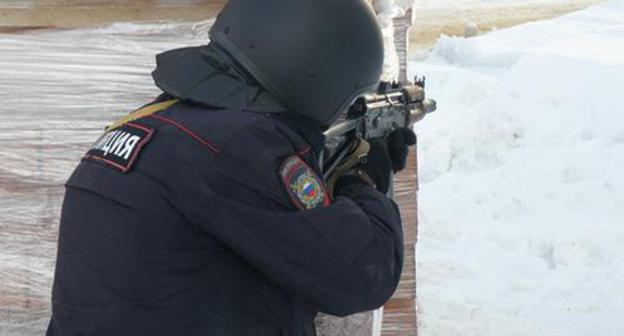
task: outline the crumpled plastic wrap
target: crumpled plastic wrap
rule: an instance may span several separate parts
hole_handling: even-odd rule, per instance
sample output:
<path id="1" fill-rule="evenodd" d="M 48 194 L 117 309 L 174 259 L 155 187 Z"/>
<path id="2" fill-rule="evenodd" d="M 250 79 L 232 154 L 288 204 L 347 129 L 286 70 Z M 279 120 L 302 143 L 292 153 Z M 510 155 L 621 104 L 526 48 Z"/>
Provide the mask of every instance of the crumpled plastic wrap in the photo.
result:
<path id="1" fill-rule="evenodd" d="M 65 182 L 88 147 L 103 131 L 104 127 L 117 118 L 146 103 L 159 93 L 152 81 L 150 74 L 155 65 L 156 53 L 175 48 L 206 43 L 210 21 L 198 23 L 137 25 L 131 24 L 116 24 L 107 28 L 58 31 L 42 31 L 19 34 L 0 34 L 0 336 L 43 335 L 50 315 L 50 295 L 53 276 L 59 218 Z M 384 335 L 415 335 L 415 296 L 413 246 L 415 238 L 415 161 L 411 168 L 397 179 L 397 196 L 407 222 L 406 237 L 407 254 L 404 280 L 393 301 L 386 307 Z M 351 333 L 348 325 L 329 322 L 319 327 L 319 335 L 357 335 Z"/>
<path id="2" fill-rule="evenodd" d="M 146 103 L 160 92 L 151 81 L 150 73 L 155 65 L 154 55 L 165 50 L 208 42 L 207 32 L 211 21 L 194 24 L 167 24 L 147 25 L 117 24 L 107 28 L 64 31 L 44 31 L 22 34 L 0 34 L 0 335 L 43 335 L 49 315 L 51 285 L 53 276 L 60 209 L 64 190 L 63 185 L 87 148 L 103 131 L 104 127 L 118 117 Z"/>

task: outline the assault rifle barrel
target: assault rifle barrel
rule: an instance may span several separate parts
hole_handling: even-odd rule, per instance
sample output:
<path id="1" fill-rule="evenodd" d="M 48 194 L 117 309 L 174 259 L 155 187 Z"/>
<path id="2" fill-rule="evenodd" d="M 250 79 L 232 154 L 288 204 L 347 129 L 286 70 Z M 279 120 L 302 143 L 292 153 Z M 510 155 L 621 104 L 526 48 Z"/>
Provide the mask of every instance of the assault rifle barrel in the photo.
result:
<path id="1" fill-rule="evenodd" d="M 435 111 L 437 107 L 436 102 L 430 99 L 425 99 L 424 89 L 418 85 L 409 85 L 397 90 L 386 93 L 375 93 L 366 95 L 357 99 L 351 108 L 347 119 L 336 124 L 326 131 L 325 135 L 327 139 L 331 139 L 336 138 L 356 129 L 363 118 L 371 115 L 383 113 L 383 111 L 387 111 L 396 109 L 405 110 L 407 119 L 402 127 L 408 127 L 417 122 L 423 119 L 426 115 Z"/>

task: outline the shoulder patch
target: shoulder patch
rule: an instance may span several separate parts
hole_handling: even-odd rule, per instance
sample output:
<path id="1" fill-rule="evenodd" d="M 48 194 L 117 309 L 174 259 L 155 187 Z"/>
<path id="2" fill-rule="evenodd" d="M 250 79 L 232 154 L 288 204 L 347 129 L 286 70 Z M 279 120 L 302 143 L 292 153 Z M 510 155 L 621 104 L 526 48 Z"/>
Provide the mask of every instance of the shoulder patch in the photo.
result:
<path id="1" fill-rule="evenodd" d="M 156 130 L 142 125 L 132 123 L 128 123 L 108 132 L 98 139 L 84 157 L 85 160 L 90 160 L 98 162 L 124 173 L 131 170 L 138 157 L 140 152 L 151 139 Z"/>
<path id="2" fill-rule="evenodd" d="M 298 209 L 305 210 L 310 210 L 315 208 L 320 205 L 329 205 L 331 200 L 323 182 L 310 166 L 297 155 L 293 155 L 285 159 L 280 168 L 280 175 L 291 200 Z"/>

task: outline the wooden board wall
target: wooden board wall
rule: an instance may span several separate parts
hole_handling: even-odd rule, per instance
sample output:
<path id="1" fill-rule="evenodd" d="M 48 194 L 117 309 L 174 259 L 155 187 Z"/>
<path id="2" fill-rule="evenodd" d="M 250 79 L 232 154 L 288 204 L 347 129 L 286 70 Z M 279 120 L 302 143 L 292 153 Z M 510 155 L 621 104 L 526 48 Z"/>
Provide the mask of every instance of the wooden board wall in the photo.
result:
<path id="1" fill-rule="evenodd" d="M 407 169 L 396 176 L 395 181 L 395 198 L 401 210 L 404 232 L 404 245 L 405 257 L 403 273 L 399 288 L 391 300 L 385 305 L 384 320 L 382 331 L 382 336 L 413 336 L 417 335 L 416 288 L 416 272 L 415 251 L 418 229 L 417 206 L 418 174 L 416 148 L 413 149 L 408 160 Z"/>

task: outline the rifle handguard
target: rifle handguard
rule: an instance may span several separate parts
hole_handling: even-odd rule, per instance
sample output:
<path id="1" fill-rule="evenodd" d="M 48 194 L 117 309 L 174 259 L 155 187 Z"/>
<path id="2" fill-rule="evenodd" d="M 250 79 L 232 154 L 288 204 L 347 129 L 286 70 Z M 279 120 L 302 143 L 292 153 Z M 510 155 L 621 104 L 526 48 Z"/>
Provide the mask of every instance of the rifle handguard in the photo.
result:
<path id="1" fill-rule="evenodd" d="M 332 173 L 327 180 L 327 187 L 331 194 L 335 193 L 334 192 L 334 188 L 338 179 L 344 175 L 349 171 L 360 164 L 361 164 L 363 159 L 365 159 L 369 152 L 370 148 L 370 144 L 366 141 L 362 139 L 357 139 L 355 144 L 353 145 L 353 149 L 341 162 L 335 169 Z"/>

